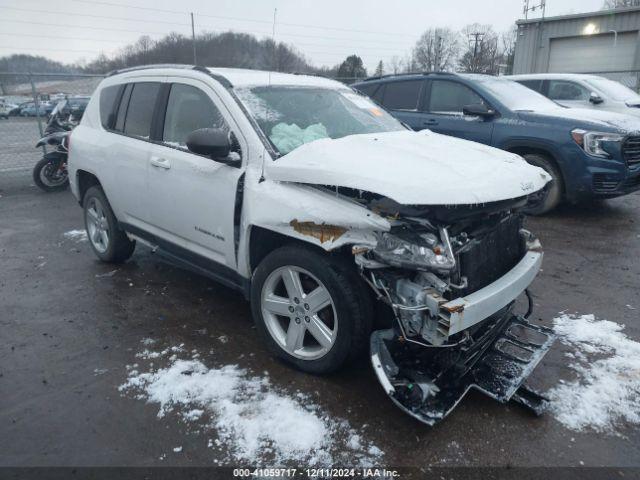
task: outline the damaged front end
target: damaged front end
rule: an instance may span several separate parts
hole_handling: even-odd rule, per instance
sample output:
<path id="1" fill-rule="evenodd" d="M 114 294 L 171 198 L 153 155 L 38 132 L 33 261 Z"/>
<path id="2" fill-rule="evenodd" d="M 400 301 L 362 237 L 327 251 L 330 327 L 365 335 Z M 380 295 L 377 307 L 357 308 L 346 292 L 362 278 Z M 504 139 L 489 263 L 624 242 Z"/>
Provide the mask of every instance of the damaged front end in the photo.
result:
<path id="1" fill-rule="evenodd" d="M 377 234 L 377 246 L 353 246 L 354 258 L 364 279 L 379 299 L 390 307 L 395 318 L 391 329 L 375 331 L 371 337 L 371 358 L 377 377 L 390 398 L 406 412 L 431 426 L 445 417 L 472 387 L 502 402 L 516 400 L 540 413 L 545 399 L 522 385 L 555 340 L 551 330 L 528 322 L 532 305 L 527 289 L 540 269 L 543 255 L 539 241 L 524 228 L 522 211 L 531 199 L 525 198 L 480 206 L 430 207 L 409 208 L 383 198 L 370 203 L 370 207 L 391 222 L 391 230 Z M 524 293 L 528 295 L 529 309 L 526 315 L 515 315 L 514 310 L 515 300 Z"/>

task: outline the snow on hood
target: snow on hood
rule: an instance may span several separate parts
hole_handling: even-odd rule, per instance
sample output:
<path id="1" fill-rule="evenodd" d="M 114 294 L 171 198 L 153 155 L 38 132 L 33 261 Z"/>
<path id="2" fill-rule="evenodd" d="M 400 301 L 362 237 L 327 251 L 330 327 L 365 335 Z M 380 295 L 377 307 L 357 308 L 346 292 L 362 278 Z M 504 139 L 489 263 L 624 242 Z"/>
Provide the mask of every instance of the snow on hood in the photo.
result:
<path id="1" fill-rule="evenodd" d="M 427 130 L 417 132 L 403 131 L 349 136 L 338 139 L 321 139 L 303 145 L 266 166 L 266 176 L 274 180 L 322 185 L 340 186 L 376 193 L 392 199 L 401 204 L 414 205 L 458 205 L 486 203 L 520 197 L 539 190 L 551 179 L 542 169 L 530 165 L 517 155 L 480 144 L 434 133 Z"/>
<path id="2" fill-rule="evenodd" d="M 640 132 L 640 119 L 635 116 L 628 113 L 621 113 L 602 110 L 575 108 L 555 108 L 547 110 L 537 110 L 533 112 L 517 112 L 526 118 L 532 116 L 538 116 L 553 117 L 578 121 L 582 123 L 590 123 L 608 131 L 614 129 L 625 132 Z"/>

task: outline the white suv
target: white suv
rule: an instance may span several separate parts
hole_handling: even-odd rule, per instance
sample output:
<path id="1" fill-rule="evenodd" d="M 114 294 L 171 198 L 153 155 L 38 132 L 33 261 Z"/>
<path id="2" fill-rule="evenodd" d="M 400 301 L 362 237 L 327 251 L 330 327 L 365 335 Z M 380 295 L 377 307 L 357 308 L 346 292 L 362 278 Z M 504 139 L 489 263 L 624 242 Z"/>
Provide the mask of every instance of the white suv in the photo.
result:
<path id="1" fill-rule="evenodd" d="M 433 393 L 446 390 L 438 371 L 455 371 L 461 383 L 480 385 L 481 379 L 469 377 L 472 367 L 492 370 L 487 348 L 495 353 L 504 335 L 516 338 L 516 329 L 542 336 L 543 342 L 511 344 L 523 351 L 511 356 L 521 369 L 496 398 L 508 401 L 549 345 L 547 332 L 512 313 L 514 301 L 531 284 L 543 261 L 539 243 L 522 226 L 524 207 L 541 196 L 550 176 L 515 155 L 482 145 L 425 131 L 413 133 L 374 103 L 339 82 L 317 77 L 256 71 L 179 66 L 151 66 L 115 72 L 99 85 L 70 141 L 69 174 L 72 191 L 82 205 L 90 243 L 96 255 L 105 262 L 123 262 L 133 254 L 137 241 L 148 245 L 190 269 L 243 292 L 250 301 L 257 328 L 273 352 L 304 371 L 321 373 L 334 370 L 369 345 L 378 377 L 394 401 L 428 424 L 437 410 L 447 411 L 454 396 Z M 417 374 L 415 365 L 427 355 L 437 355 Z M 385 328 L 372 333 L 375 318 Z"/>
<path id="2" fill-rule="evenodd" d="M 545 73 L 541 74 L 524 74 L 505 77 L 521 84 L 544 95 L 562 105 L 571 108 L 589 108 L 626 114 L 640 116 L 640 95 L 636 92 L 619 82 L 596 75 L 582 74 L 562 74 Z M 631 80 L 636 81 L 635 74 Z"/>

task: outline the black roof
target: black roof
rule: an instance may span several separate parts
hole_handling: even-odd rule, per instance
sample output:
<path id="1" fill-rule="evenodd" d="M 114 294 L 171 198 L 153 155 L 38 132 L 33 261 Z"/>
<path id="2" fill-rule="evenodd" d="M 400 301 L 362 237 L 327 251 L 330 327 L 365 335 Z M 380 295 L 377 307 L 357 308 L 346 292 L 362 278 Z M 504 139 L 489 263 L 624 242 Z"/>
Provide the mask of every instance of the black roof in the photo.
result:
<path id="1" fill-rule="evenodd" d="M 456 76 L 456 74 L 452 72 L 442 72 L 438 71 L 436 72 L 418 72 L 395 74 L 389 74 L 369 77 L 360 81 L 354 83 L 359 83 L 371 81 L 374 81 L 391 78 L 414 78 L 424 76 L 436 75 L 447 76 Z"/>

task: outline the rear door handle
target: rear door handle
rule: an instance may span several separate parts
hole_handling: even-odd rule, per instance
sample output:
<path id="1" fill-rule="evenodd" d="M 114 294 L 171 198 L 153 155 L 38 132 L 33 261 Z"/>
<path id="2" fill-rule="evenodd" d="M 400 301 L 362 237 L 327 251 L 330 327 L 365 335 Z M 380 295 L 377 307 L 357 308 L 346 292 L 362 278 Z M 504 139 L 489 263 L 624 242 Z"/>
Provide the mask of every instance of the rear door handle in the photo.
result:
<path id="1" fill-rule="evenodd" d="M 433 126 L 438 125 L 438 121 L 434 119 L 428 119 L 423 122 L 423 126 Z"/>
<path id="2" fill-rule="evenodd" d="M 153 166 L 160 168 L 166 169 L 170 169 L 171 168 L 171 164 L 170 163 L 167 159 L 155 156 L 152 156 L 150 160 L 150 164 Z"/>

